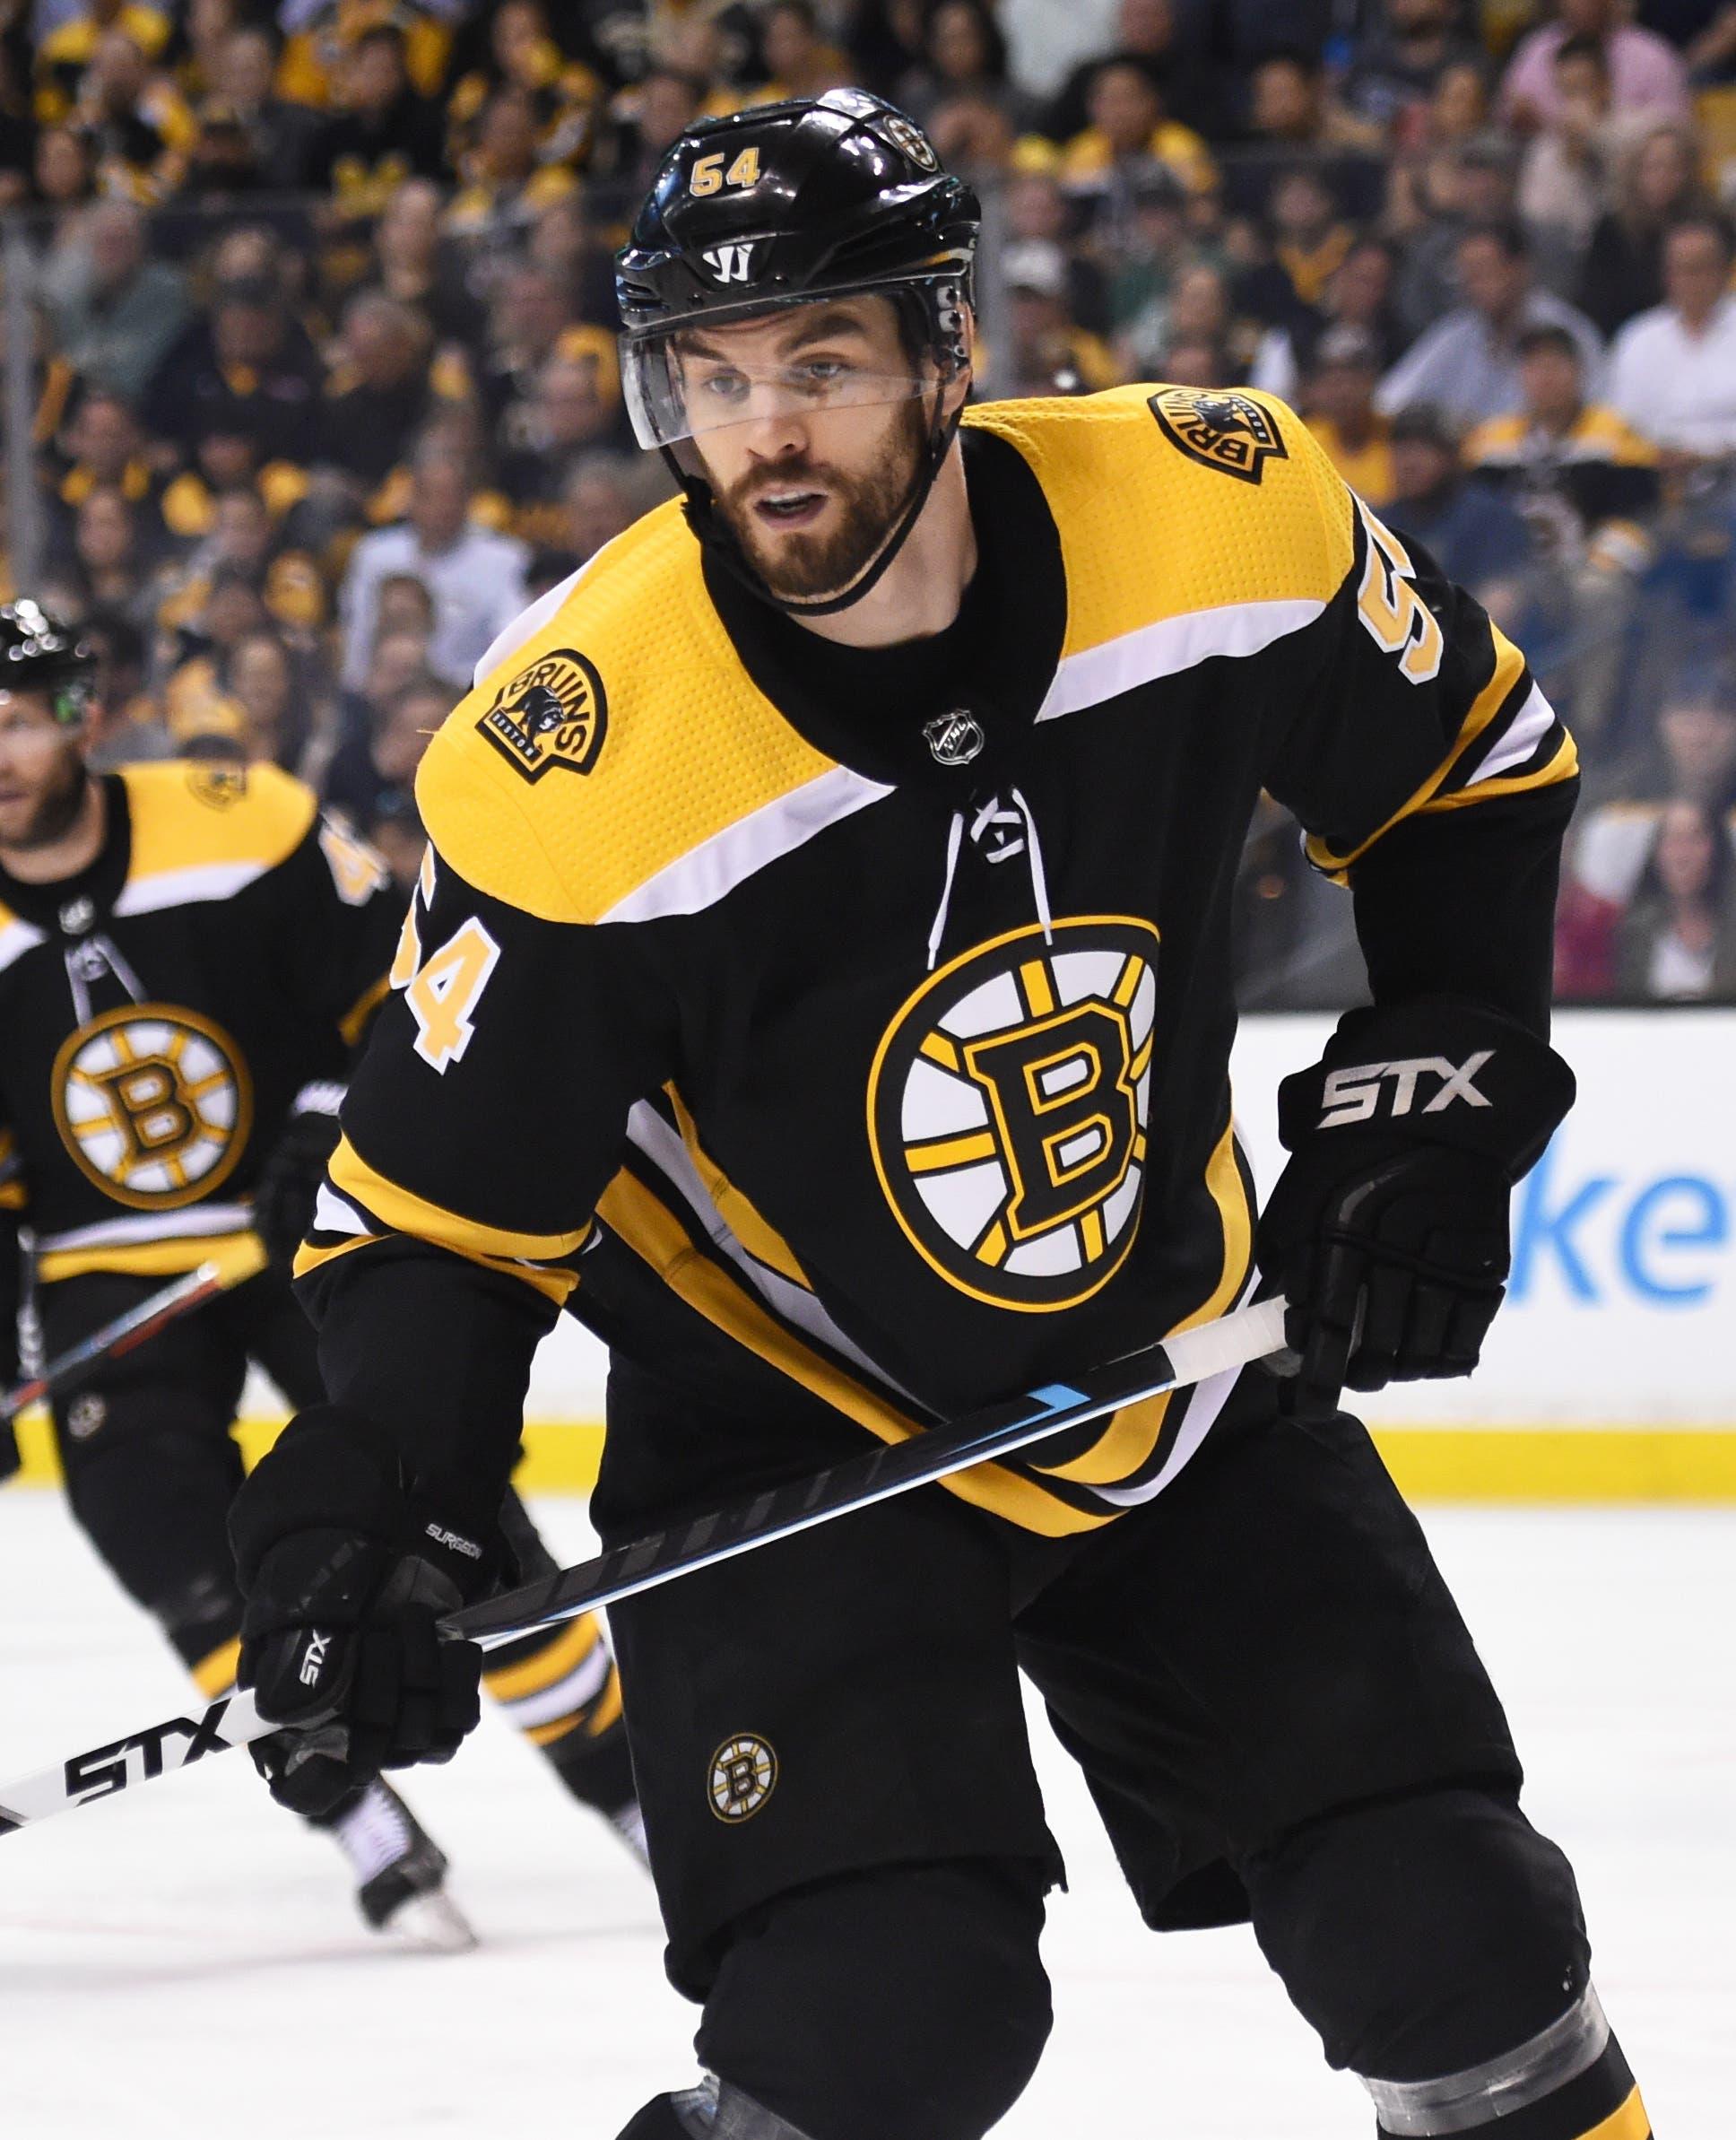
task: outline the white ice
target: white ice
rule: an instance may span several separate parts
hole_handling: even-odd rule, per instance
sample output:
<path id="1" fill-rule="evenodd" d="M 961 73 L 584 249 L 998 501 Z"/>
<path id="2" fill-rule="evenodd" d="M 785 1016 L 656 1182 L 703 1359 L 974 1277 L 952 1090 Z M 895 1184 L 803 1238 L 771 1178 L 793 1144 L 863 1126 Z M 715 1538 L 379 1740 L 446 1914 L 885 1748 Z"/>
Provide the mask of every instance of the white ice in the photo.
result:
<path id="1" fill-rule="evenodd" d="M 569 1807 L 537 1760 L 495 1717 L 449 1768 L 412 1778 L 413 1803 L 455 1860 L 454 1885 L 486 1944 L 456 1959 L 386 1953 L 359 1927 L 334 1849 L 270 1805 L 244 1754 L 233 1754 L 0 1844 L 0 2134 L 12 2140 L 247 2135 L 249 2140 L 369 2140 L 402 2134 L 484 2140 L 608 2140 L 646 2097 L 692 2078 L 691 2012 L 664 1986 L 649 1883 L 612 1835 Z M 1736 2119 L 1736 1510 L 1435 1511 L 1427 1526 L 1504 1695 L 1529 1770 L 1528 1810 L 1575 1859 L 1597 1947 L 1596 1980 L 1644 2087 L 1661 2140 L 1727 2140 Z M 1141 1929 L 1075 1775 L 1051 1744 L 1041 1754 L 1053 1822 L 1070 1859 L 1072 1892 L 1054 1899 L 1046 1949 L 1058 2017 L 1043 2069 L 1000 2132 L 1005 2140 L 1366 2140 L 1373 2124 L 1356 2083 L 1327 2071 L 1244 1929 L 1155 1940 Z M 178 1671 L 75 1536 L 56 1494 L 14 1490 L 0 1496 L 0 1781 L 174 1711 L 186 1699 Z M 578 1504 L 552 1501 L 538 1510 L 558 1551 L 577 1558 L 588 1540 Z"/>

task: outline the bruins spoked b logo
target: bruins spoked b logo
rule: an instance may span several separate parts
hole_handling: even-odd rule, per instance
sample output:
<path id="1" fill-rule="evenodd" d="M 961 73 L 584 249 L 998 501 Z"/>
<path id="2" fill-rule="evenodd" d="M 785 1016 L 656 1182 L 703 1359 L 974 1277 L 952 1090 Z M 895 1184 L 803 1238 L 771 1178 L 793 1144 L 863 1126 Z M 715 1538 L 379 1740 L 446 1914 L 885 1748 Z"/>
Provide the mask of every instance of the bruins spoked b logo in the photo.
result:
<path id="1" fill-rule="evenodd" d="M 779 1769 L 775 1751 L 766 1740 L 755 1734 L 742 1733 L 725 1741 L 712 1756 L 707 1792 L 714 1816 L 730 1824 L 747 1820 L 762 1808 L 776 1787 Z"/>
<path id="2" fill-rule="evenodd" d="M 1163 388 L 1149 397 L 1148 404 L 1165 436 L 1188 457 L 1206 466 L 1258 485 L 1267 459 L 1288 459 L 1288 451 L 1274 419 L 1262 405 L 1244 393 L 1220 389 L 1206 390 L 1176 387 Z"/>
<path id="3" fill-rule="evenodd" d="M 251 1122 L 251 1089 L 239 1048 L 217 1024 L 179 1006 L 142 1003 L 105 1013 L 77 1030 L 62 1045 L 51 1073 L 54 1111 L 63 1139 L 79 1168 L 113 1199 L 138 1209 L 171 1209 L 209 1194 L 232 1170 L 245 1146 Z"/>
<path id="4" fill-rule="evenodd" d="M 590 772 L 602 748 L 607 726 L 606 699 L 602 681 L 594 665 L 576 650 L 563 648 L 541 656 L 503 686 L 477 722 L 478 730 L 532 783 L 556 766 L 581 774 Z"/>
<path id="5" fill-rule="evenodd" d="M 1133 1240 L 1144 1173 L 1159 935 L 1144 921 L 1107 917 L 1055 921 L 1051 943 L 1036 925 L 974 948 L 929 978 L 898 1013 L 877 1051 L 868 1092 L 869 1132 L 878 1176 L 902 1231 L 924 1259 L 954 1287 L 993 1305 L 1040 1312 L 1069 1307 L 1098 1291 L 1121 1264 Z"/>

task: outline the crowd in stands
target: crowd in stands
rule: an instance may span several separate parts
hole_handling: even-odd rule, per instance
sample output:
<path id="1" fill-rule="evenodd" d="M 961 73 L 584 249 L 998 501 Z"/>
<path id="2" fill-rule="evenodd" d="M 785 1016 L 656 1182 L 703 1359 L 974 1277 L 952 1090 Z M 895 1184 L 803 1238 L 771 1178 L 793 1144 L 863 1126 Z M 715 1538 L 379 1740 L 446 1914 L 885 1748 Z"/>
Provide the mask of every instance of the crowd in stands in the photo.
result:
<path id="1" fill-rule="evenodd" d="M 195 751 L 273 760 L 308 777 L 409 876 L 421 853 L 412 783 L 420 752 L 499 625 L 668 492 L 661 465 L 633 451 L 621 398 L 610 255 L 665 146 L 698 116 L 853 83 L 893 97 L 985 195 L 981 394 L 1087 393 L 1135 378 L 1272 391 L 1295 403 L 1348 480 L 1403 538 L 1422 544 L 1519 641 L 1578 736 L 1585 784 L 1560 906 L 1559 987 L 1570 1000 L 1736 1001 L 1736 0 L 0 0 L 0 193 L 10 325 L 34 318 L 34 346 L 5 352 L 34 431 L 9 457 L 8 592 L 27 559 L 39 594 L 75 613 L 106 663 L 109 759 Z M 1275 810 L 1254 828 L 1243 874 L 1243 998 L 1260 1007 L 1340 1004 L 1359 985 L 1347 900 L 1305 869 L 1292 827 Z"/>

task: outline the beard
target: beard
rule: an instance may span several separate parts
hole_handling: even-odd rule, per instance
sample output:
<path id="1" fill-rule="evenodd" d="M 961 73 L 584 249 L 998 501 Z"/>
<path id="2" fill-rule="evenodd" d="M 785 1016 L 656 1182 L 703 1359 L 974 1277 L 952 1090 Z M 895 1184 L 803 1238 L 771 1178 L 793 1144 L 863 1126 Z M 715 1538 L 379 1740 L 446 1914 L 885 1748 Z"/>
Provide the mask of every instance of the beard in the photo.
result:
<path id="1" fill-rule="evenodd" d="M 51 776 L 36 798 L 18 832 L 0 834 L 4 847 L 22 852 L 54 846 L 72 830 L 83 804 L 89 775 L 77 747 L 66 744 L 58 756 Z"/>
<path id="2" fill-rule="evenodd" d="M 749 561 L 773 595 L 787 602 L 814 601 L 843 592 L 864 574 L 886 543 L 916 484 L 927 442 L 929 420 L 924 402 L 914 399 L 898 403 L 888 448 L 878 467 L 865 475 L 852 475 L 812 459 L 779 463 L 774 476 L 760 471 L 743 478 L 716 498 L 716 509 Z M 766 490 L 797 484 L 805 477 L 825 490 L 837 509 L 836 526 L 827 534 L 796 531 L 783 535 L 768 529 L 753 511 L 753 498 Z"/>

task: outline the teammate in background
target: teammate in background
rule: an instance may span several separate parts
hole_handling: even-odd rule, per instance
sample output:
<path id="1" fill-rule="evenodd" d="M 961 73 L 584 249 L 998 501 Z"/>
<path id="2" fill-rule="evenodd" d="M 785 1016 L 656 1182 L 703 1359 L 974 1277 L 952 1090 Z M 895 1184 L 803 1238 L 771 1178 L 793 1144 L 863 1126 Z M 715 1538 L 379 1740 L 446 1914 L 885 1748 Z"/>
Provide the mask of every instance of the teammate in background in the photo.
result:
<path id="1" fill-rule="evenodd" d="M 1504 1290 L 1510 1193 L 1572 1101 L 1572 1074 L 1547 1044 L 1550 908 L 1575 755 L 1515 648 L 1347 489 L 1292 413 L 1261 395 L 1159 387 L 970 410 L 976 203 L 907 118 L 849 90 L 697 126 L 672 147 L 619 263 L 624 372 L 641 441 L 666 450 L 688 495 L 634 526 L 499 641 L 422 762 L 418 797 L 433 843 L 300 1268 L 332 1402 L 297 1419 L 232 1511 L 247 1608 L 241 1666 L 266 1715 L 308 1731 L 307 1785 L 336 1790 L 407 1753 L 448 1753 L 475 1714 L 475 1651 L 430 1648 L 433 1613 L 484 1586 L 533 1345 L 569 1300 L 612 1343 L 610 1434 L 594 1511 L 609 1542 L 971 1407 L 1079 1371 L 1228 1309 L 1262 1274 L 1287 1294 L 1297 1375 L 1232 1374 L 625 1602 L 613 1615 L 673 1979 L 702 2005 L 703 2088 L 646 2104 L 631 2140 L 978 2140 L 1021 2092 L 1050 2024 L 1037 1936 L 1058 1866 L 1026 1747 L 1019 1667 L 1041 1689 L 1154 1927 L 1246 1919 L 1332 2061 L 1365 2077 L 1384 2134 L 1643 2140 L 1647 2114 L 1596 1998 L 1573 1874 L 1519 1810 L 1520 1769 L 1499 1704 L 1424 1541 L 1340 1391 L 1470 1370 Z M 1350 882 L 1375 998 L 1280 1091 L 1288 1165 L 1258 1221 L 1229 1120 L 1230 909 L 1236 857 L 1263 787 L 1295 809 L 1318 866 Z M 358 1651 L 378 1687 L 419 1671 L 417 1699 L 357 1703 Z M 1152 2074 L 1129 2067 L 1127 2131 L 1149 2123 Z"/>
<path id="2" fill-rule="evenodd" d="M 20 1225 L 32 1229 L 40 1318 L 51 1357 L 256 1225 L 276 1264 L 56 1397 L 53 1418 L 73 1513 L 121 1583 L 158 1621 L 207 1700 L 232 1683 L 241 1607 L 224 1525 L 243 1469 L 230 1431 L 251 1358 L 297 1406 L 320 1399 L 313 1331 L 289 1291 L 286 1258 L 309 1222 L 351 1051 L 381 996 L 404 907 L 373 852 L 320 818 L 309 791 L 273 769 L 169 761 L 93 778 L 82 760 L 95 725 L 91 654 L 31 601 L 0 607 L 0 1388 L 15 1381 Z M 618 1677 L 594 1617 L 515 1646 L 491 1661 L 490 1684 L 575 1795 L 637 1833 Z M 449 1944 L 469 1937 L 443 1889 L 445 1859 L 388 1786 L 360 1782 L 319 1816 L 349 1857 L 367 1922 Z M 514 1496 L 504 1503 L 517 1564 L 532 1574 L 554 1565 Z M 0 1476 L 17 1460 L 6 1434 Z"/>

